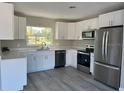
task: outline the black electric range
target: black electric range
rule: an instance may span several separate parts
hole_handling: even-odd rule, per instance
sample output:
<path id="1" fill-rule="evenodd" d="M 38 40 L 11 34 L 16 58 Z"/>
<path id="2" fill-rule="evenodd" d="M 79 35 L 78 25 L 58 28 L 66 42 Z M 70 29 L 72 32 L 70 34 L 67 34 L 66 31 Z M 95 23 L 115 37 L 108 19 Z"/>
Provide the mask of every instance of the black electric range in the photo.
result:
<path id="1" fill-rule="evenodd" d="M 90 73 L 90 53 L 94 52 L 94 49 L 92 48 L 87 48 L 84 50 L 78 50 L 77 53 L 77 69 L 87 73 Z"/>

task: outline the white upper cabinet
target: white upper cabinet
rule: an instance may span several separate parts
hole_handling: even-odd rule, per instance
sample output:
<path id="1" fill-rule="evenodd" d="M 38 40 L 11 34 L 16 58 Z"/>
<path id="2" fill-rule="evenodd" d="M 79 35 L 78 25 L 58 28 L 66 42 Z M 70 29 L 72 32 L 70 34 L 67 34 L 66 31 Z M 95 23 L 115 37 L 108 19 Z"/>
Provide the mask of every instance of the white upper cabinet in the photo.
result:
<path id="1" fill-rule="evenodd" d="M 74 22 L 69 23 L 71 22 L 66 23 L 68 22 L 56 22 L 56 39 L 60 39 L 73 40 L 81 40 L 82 38 L 82 32 L 85 31 L 90 31 L 96 29 L 98 29 L 98 18 L 92 18 L 94 19 L 84 20 L 86 21 Z"/>
<path id="2" fill-rule="evenodd" d="M 68 27 L 67 23 L 63 22 L 56 22 L 56 26 L 55 39 L 66 39 L 67 37 L 67 33 Z"/>
<path id="3" fill-rule="evenodd" d="M 80 36 L 81 34 L 77 28 L 78 28 L 77 23 L 77 22 L 70 23 L 66 22 L 56 22 L 56 34 L 55 32 L 56 37 L 55 35 L 56 39 L 67 40 L 78 40 L 82 37 Z"/>
<path id="4" fill-rule="evenodd" d="M 26 18 L 24 17 L 19 17 L 19 39 L 25 39 L 26 37 Z"/>
<path id="5" fill-rule="evenodd" d="M 14 8 L 12 4 L 4 3 L 0 3 L 0 40 L 10 40 L 14 39 Z"/>
<path id="6" fill-rule="evenodd" d="M 98 18 L 94 18 L 90 19 L 90 26 L 91 24 L 90 29 L 98 29 L 99 28 L 98 25 Z"/>
<path id="7" fill-rule="evenodd" d="M 80 29 L 79 29 L 81 32 L 86 31 L 90 31 L 96 29 L 98 29 L 98 18 L 92 18 L 92 19 L 81 21 L 79 23 L 80 28 L 79 26 Z"/>
<path id="8" fill-rule="evenodd" d="M 18 17 L 16 16 L 14 16 L 14 39 L 18 39 L 19 35 L 18 30 Z"/>
<path id="9" fill-rule="evenodd" d="M 26 35 L 26 18 L 25 17 L 21 17 L 15 16 L 14 19 L 14 39 L 25 39 Z"/>
<path id="10" fill-rule="evenodd" d="M 76 31 L 78 34 L 78 38 L 81 39 L 82 39 L 81 34 L 82 32 L 89 31 L 96 29 L 98 29 L 98 18 L 93 18 L 91 19 L 78 22 L 77 23 L 76 27 Z"/>
<path id="11" fill-rule="evenodd" d="M 103 27 L 116 26 L 123 25 L 123 18 L 124 10 L 119 10 L 117 11 L 112 12 L 104 14 L 103 14 L 99 16 L 99 27 Z"/>
<path id="12" fill-rule="evenodd" d="M 78 40 L 81 40 L 82 38 L 82 31 L 83 27 L 81 22 L 76 22 L 76 32 L 75 36 L 77 37 L 74 37 Z"/>
<path id="13" fill-rule="evenodd" d="M 72 40 L 76 38 L 76 23 L 68 23 L 68 28 L 67 35 L 67 39 Z"/>

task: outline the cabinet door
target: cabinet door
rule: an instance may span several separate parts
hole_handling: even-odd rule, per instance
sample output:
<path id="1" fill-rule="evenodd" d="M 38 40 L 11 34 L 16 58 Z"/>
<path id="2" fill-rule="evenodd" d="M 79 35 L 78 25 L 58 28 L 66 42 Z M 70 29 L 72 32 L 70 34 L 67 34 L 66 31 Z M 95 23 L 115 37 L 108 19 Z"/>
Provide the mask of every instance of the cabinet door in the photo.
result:
<path id="1" fill-rule="evenodd" d="M 0 39 L 3 40 L 13 40 L 14 38 L 14 8 L 12 4 L 4 3 L 0 3 Z"/>
<path id="2" fill-rule="evenodd" d="M 75 36 L 76 41 L 77 40 L 81 40 L 82 38 L 82 28 L 81 30 L 82 26 L 79 21 L 78 23 L 77 21 L 76 25 L 76 29 L 75 33 L 76 31 Z"/>
<path id="3" fill-rule="evenodd" d="M 99 18 L 99 27 L 106 27 L 110 26 L 110 22 L 111 16 L 110 14 L 102 14 L 104 15 L 100 15 Z"/>
<path id="4" fill-rule="evenodd" d="M 119 11 L 112 12 L 100 15 L 99 18 L 99 27 L 103 27 L 114 26 L 123 25 L 123 10 L 119 10 Z"/>
<path id="5" fill-rule="evenodd" d="M 67 23 L 61 22 L 56 22 L 56 31 L 55 36 L 56 34 L 56 39 L 66 39 L 67 37 L 67 33 L 68 27 Z"/>
<path id="6" fill-rule="evenodd" d="M 17 59 L 13 59 L 5 60 L 1 61 L 1 90 L 8 91 L 8 90 L 11 91 L 22 90 L 24 85 L 26 85 L 27 79 L 27 62 L 25 58 L 21 58 Z"/>
<path id="7" fill-rule="evenodd" d="M 35 69 L 36 67 L 36 71 L 42 71 L 43 70 L 44 60 L 44 55 L 42 54 L 37 53 L 35 56 L 36 60 L 35 62 L 36 66 Z"/>
<path id="8" fill-rule="evenodd" d="M 16 16 L 14 16 L 14 39 L 18 39 L 19 35 L 18 29 L 19 30 L 18 17 Z"/>
<path id="9" fill-rule="evenodd" d="M 114 26 L 123 25 L 123 13 L 124 11 L 123 10 L 119 10 L 119 11 L 112 12 L 111 14 L 112 18 L 111 16 L 112 20 L 111 21 L 111 26 Z"/>
<path id="10" fill-rule="evenodd" d="M 66 66 L 71 66 L 75 68 L 77 68 L 77 51 L 75 50 L 68 50 L 66 56 Z"/>
<path id="11" fill-rule="evenodd" d="M 33 72 L 37 71 L 36 70 L 36 61 L 35 54 L 30 54 L 29 56 L 28 54 L 27 60 L 27 64 L 28 62 L 27 67 L 28 73 Z"/>
<path id="12" fill-rule="evenodd" d="M 85 25 L 84 21 L 81 21 L 77 24 L 79 25 L 79 29 L 82 33 L 84 30 Z"/>
<path id="13" fill-rule="evenodd" d="M 55 63 L 55 51 L 48 51 L 50 52 L 46 52 L 44 56 L 44 60 L 43 67 L 44 70 L 54 69 Z"/>
<path id="14" fill-rule="evenodd" d="M 67 50 L 66 53 L 66 66 L 70 66 L 71 64 L 71 55 L 70 50 Z"/>
<path id="15" fill-rule="evenodd" d="M 95 18 L 91 19 L 91 23 L 90 26 L 91 24 L 91 29 L 98 29 L 98 18 Z"/>
<path id="16" fill-rule="evenodd" d="M 71 50 L 71 66 L 74 66 L 72 67 L 77 68 L 77 51 L 75 50 Z"/>
<path id="17" fill-rule="evenodd" d="M 82 32 L 85 32 L 90 30 L 91 28 L 91 22 L 93 21 L 89 20 L 83 20 L 85 21 L 81 21 L 82 28 Z"/>
<path id="18" fill-rule="evenodd" d="M 73 40 L 77 37 L 75 37 L 76 31 L 76 23 L 68 23 L 68 34 L 67 35 L 69 36 L 67 36 L 69 40 Z"/>
<path id="19" fill-rule="evenodd" d="M 24 17 L 19 17 L 19 39 L 25 39 L 26 37 L 26 18 Z"/>
<path id="20" fill-rule="evenodd" d="M 44 70 L 54 69 L 55 64 L 55 60 L 54 55 L 44 55 L 44 62 L 43 67 L 44 65 Z"/>
<path id="21" fill-rule="evenodd" d="M 92 20 L 85 20 L 84 23 L 84 31 L 90 31 L 91 30 L 91 26 Z"/>

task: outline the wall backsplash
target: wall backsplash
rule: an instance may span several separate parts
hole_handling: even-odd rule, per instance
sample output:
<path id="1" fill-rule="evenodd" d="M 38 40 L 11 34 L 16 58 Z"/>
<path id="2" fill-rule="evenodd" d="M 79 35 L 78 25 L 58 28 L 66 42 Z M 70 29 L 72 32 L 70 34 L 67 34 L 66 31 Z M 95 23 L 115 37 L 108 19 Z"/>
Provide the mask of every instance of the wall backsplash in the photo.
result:
<path id="1" fill-rule="evenodd" d="M 26 41 L 27 40 L 2 40 L 1 43 L 1 47 L 5 47 L 14 48 L 22 48 L 27 46 Z"/>
<path id="2" fill-rule="evenodd" d="M 33 47 L 31 46 L 27 46 L 26 40 L 2 40 L 1 43 L 1 47 L 5 47 L 14 48 L 20 48 Z M 71 48 L 73 43 L 71 42 L 73 41 L 61 40 L 54 40 L 53 42 L 53 46 L 52 47 L 62 48 L 63 47 Z"/>
<path id="3" fill-rule="evenodd" d="M 73 44 L 73 48 L 86 48 L 86 44 L 93 45 L 94 45 L 94 40 L 76 40 L 75 42 L 74 40 L 72 46 Z"/>
<path id="4" fill-rule="evenodd" d="M 79 40 L 74 41 L 64 40 L 54 40 L 53 45 L 52 47 L 61 48 L 85 48 L 86 46 L 86 44 L 93 45 L 94 45 L 94 40 L 83 40 L 77 41 Z M 1 47 L 17 48 L 23 48 L 30 47 L 32 46 L 27 46 L 26 41 L 27 40 L 2 40 L 1 43 Z"/>

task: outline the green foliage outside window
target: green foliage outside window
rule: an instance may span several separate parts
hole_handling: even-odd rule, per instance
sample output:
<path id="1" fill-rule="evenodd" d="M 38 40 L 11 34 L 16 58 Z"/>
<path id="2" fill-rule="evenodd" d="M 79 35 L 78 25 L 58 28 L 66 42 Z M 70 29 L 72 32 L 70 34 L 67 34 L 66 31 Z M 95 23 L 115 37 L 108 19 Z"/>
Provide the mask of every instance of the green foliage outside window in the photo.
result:
<path id="1" fill-rule="evenodd" d="M 51 45 L 52 43 L 52 29 L 47 27 L 35 27 L 27 26 L 27 41 L 28 45 L 41 45 L 44 41 L 47 45 Z"/>

